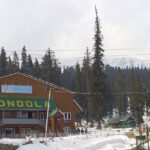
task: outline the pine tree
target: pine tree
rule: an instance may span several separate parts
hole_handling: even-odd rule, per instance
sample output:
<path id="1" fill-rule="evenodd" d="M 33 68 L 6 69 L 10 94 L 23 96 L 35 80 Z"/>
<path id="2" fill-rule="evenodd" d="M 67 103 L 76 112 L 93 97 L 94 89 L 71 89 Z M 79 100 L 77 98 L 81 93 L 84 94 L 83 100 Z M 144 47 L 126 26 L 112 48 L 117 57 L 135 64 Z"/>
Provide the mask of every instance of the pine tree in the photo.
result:
<path id="1" fill-rule="evenodd" d="M 92 76 L 91 67 L 91 60 L 90 56 L 89 49 L 87 48 L 83 61 L 83 66 L 81 70 L 82 76 L 82 82 L 83 88 L 83 92 L 87 93 L 91 93 Z M 92 99 L 91 95 L 86 95 L 84 96 L 85 106 L 85 116 L 86 120 L 92 122 L 93 115 L 92 114 Z"/>
<path id="2" fill-rule="evenodd" d="M 150 69 L 147 74 L 148 74 L 148 81 L 147 79 L 148 83 L 145 93 L 146 93 L 146 102 L 145 100 L 146 114 L 149 115 L 150 115 L 150 110 L 149 112 L 150 106 Z"/>
<path id="3" fill-rule="evenodd" d="M 53 82 L 58 85 L 62 85 L 61 78 L 61 66 L 60 68 L 56 59 L 54 59 L 53 66 Z"/>
<path id="4" fill-rule="evenodd" d="M 61 76 L 62 81 L 62 85 L 66 88 L 70 89 L 71 90 L 75 90 L 75 68 L 73 67 L 67 67 L 69 66 L 63 68 L 62 78 Z"/>
<path id="5" fill-rule="evenodd" d="M 17 55 L 16 51 L 14 51 L 13 56 L 13 60 L 12 64 L 13 62 L 12 67 L 12 72 L 18 72 L 20 70 L 19 67 L 19 62 L 18 53 Z"/>
<path id="6" fill-rule="evenodd" d="M 7 72 L 8 74 L 13 73 L 13 63 L 10 56 L 8 57 L 7 68 Z"/>
<path id="7" fill-rule="evenodd" d="M 117 72 L 118 68 L 111 67 L 110 65 L 106 65 L 105 68 L 105 70 L 104 70 L 107 77 L 106 80 L 106 94 L 107 104 L 107 108 L 106 112 L 109 113 L 106 115 L 111 116 L 112 116 L 115 108 L 116 107 L 115 100 L 116 102 L 116 98 L 114 94 L 111 93 L 115 92 L 115 87 L 116 89 L 115 83 L 116 85 L 116 80 Z"/>
<path id="8" fill-rule="evenodd" d="M 83 112 L 80 112 L 78 115 L 78 120 L 81 124 L 81 119 L 83 119 L 84 118 L 85 120 L 85 110 L 86 112 L 85 107 L 85 102 L 83 97 L 84 96 L 79 93 L 84 91 L 82 91 L 82 78 L 81 69 L 79 63 L 77 63 L 75 67 L 76 68 L 75 83 L 76 87 L 75 88 L 76 92 L 80 94 L 78 94 L 76 95 L 76 99 L 79 104 L 83 110 Z"/>
<path id="9" fill-rule="evenodd" d="M 144 113 L 144 103 L 145 101 L 142 93 L 141 95 L 142 90 L 143 92 L 143 87 L 140 80 L 139 75 L 136 73 L 135 73 L 134 69 L 133 69 L 130 76 L 130 93 L 131 91 L 132 95 L 130 95 L 130 109 L 131 113 L 135 118 L 139 124 L 143 122 L 143 118 L 142 117 Z"/>
<path id="10" fill-rule="evenodd" d="M 54 61 L 53 57 L 53 53 L 50 49 L 49 47 L 45 54 L 43 58 L 42 57 L 41 68 L 42 77 L 45 81 L 46 80 L 50 82 L 53 82 L 53 61 Z"/>
<path id="11" fill-rule="evenodd" d="M 1 48 L 0 62 L 0 75 L 2 76 L 7 74 L 7 60 L 6 53 L 4 47 Z"/>
<path id="12" fill-rule="evenodd" d="M 102 47 L 102 34 L 101 34 L 99 18 L 97 13 L 97 9 L 95 8 L 96 15 L 95 26 L 95 32 L 94 41 L 95 39 L 94 48 L 94 55 L 93 62 L 94 60 L 92 67 L 92 81 L 93 79 L 92 87 L 92 91 L 95 95 L 93 97 L 93 111 L 95 120 L 98 122 L 98 128 L 101 128 L 101 121 L 103 120 L 105 107 L 106 107 L 105 100 L 105 94 L 104 96 L 105 88 L 105 77 L 104 70 L 103 57 L 103 53 L 104 51 Z"/>
<path id="13" fill-rule="evenodd" d="M 118 68 L 118 74 L 117 72 L 116 83 L 115 81 L 116 85 L 116 92 L 121 94 L 116 95 L 116 106 L 118 110 L 119 115 L 123 115 L 127 113 L 128 102 L 127 101 L 127 95 L 126 95 L 127 93 L 126 88 L 127 90 L 125 82 L 125 76 L 120 68 Z"/>
<path id="14" fill-rule="evenodd" d="M 36 77 L 41 77 L 41 69 L 38 61 L 36 57 L 34 64 L 33 73 L 33 75 Z"/>
<path id="15" fill-rule="evenodd" d="M 21 72 L 25 73 L 29 72 L 27 70 L 28 65 L 27 67 L 27 60 L 26 47 L 24 46 L 22 50 L 22 55 L 21 53 L 22 58 L 21 71 Z"/>
<path id="16" fill-rule="evenodd" d="M 27 58 L 27 72 L 28 74 L 32 74 L 33 72 L 33 66 L 34 68 L 32 60 L 30 53 Z"/>

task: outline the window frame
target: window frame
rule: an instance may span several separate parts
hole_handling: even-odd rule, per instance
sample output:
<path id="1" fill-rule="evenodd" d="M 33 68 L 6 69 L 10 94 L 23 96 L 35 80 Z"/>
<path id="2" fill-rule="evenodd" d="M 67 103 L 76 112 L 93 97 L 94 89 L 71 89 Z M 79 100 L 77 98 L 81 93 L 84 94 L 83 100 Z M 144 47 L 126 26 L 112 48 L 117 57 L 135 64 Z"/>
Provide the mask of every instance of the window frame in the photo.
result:
<path id="1" fill-rule="evenodd" d="M 65 112 L 63 113 L 64 117 L 64 120 L 71 120 L 71 112 Z"/>

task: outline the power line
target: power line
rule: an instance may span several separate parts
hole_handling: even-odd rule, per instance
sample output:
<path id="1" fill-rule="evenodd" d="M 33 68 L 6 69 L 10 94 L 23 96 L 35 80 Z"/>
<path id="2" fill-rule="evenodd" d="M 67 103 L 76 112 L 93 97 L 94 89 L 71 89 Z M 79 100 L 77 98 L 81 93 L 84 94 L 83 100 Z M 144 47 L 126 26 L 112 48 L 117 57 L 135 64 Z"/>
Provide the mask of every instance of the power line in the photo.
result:
<path id="1" fill-rule="evenodd" d="M 121 54 L 117 55 L 106 55 L 110 57 L 115 56 L 120 56 L 118 57 L 122 56 L 126 56 L 137 55 L 137 56 L 140 55 L 140 56 L 143 55 L 141 56 L 146 55 L 150 55 L 150 53 L 136 53 L 132 54 L 123 54 L 119 55 Z"/>
<path id="2" fill-rule="evenodd" d="M 131 55 L 142 56 L 140 55 L 145 56 L 146 55 L 147 56 L 148 55 L 149 57 L 150 53 L 135 53 L 133 54 L 121 54 L 117 55 L 119 54 L 108 55 L 104 54 L 104 57 L 115 57 L 119 56 L 117 57 L 131 56 Z M 30 55 L 35 55 L 44 57 L 43 56 L 43 55 L 39 53 L 35 53 L 37 54 L 33 53 Z M 74 56 L 76 57 L 71 57 L 74 58 L 83 58 L 86 56 Z M 93 57 L 92 55 L 91 58 Z M 62 58 L 62 57 L 61 56 L 61 58 Z M 66 56 L 66 58 L 67 58 L 67 57 Z"/>
<path id="3" fill-rule="evenodd" d="M 150 50 L 150 48 L 103 48 L 105 52 L 105 50 L 108 51 L 119 51 L 124 50 L 122 51 L 129 50 Z M 61 52 L 65 51 L 69 51 L 74 52 L 81 51 L 79 52 L 87 50 L 85 49 L 49 49 L 53 52 L 58 51 L 63 51 Z M 27 49 L 27 51 L 47 51 L 47 49 Z M 10 52 L 14 52 L 14 51 L 18 52 L 22 52 L 22 49 L 18 50 L 20 49 L 15 49 L 17 50 L 6 50 L 4 51 Z"/>
<path id="4" fill-rule="evenodd" d="M 98 95 L 103 94 L 116 95 L 131 95 L 144 94 L 150 94 L 150 92 L 111 92 L 113 93 L 109 92 L 110 93 L 106 92 L 102 93 L 102 92 L 97 93 L 83 92 L 72 92 L 76 95 Z"/>
<path id="5" fill-rule="evenodd" d="M 127 50 L 150 50 L 150 48 L 104 48 L 104 50 L 110 51 L 108 50 L 113 51 Z"/>

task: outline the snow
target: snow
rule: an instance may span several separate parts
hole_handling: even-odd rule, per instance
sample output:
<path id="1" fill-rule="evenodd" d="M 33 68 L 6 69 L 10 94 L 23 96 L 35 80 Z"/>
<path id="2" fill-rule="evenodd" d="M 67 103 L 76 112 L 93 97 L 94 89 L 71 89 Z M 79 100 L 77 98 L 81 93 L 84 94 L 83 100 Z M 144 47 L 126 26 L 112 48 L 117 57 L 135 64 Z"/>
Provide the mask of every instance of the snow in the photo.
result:
<path id="1" fill-rule="evenodd" d="M 50 150 L 48 149 L 57 150 L 124 150 L 131 149 L 135 144 L 135 139 L 131 139 L 124 135 L 125 132 L 129 130 L 130 129 L 115 129 L 117 130 L 111 129 L 102 129 L 104 130 L 89 129 L 88 132 L 89 130 L 88 134 L 70 135 L 62 137 L 54 137 L 48 138 L 46 144 L 40 143 L 41 139 L 40 138 L 34 139 L 32 139 L 33 143 L 31 144 L 24 145 L 22 144 L 28 141 L 24 139 L 2 139 L 1 138 L 0 143 L 7 143 L 15 145 L 19 145 L 21 146 L 17 149 L 20 150 L 30 150 L 28 149 L 37 150 Z"/>
<path id="2" fill-rule="evenodd" d="M 25 145 L 21 146 L 18 150 L 26 150 L 30 149 L 35 150 L 47 150 L 51 148 L 51 149 L 56 150 L 107 150 L 113 150 L 115 149 L 120 150 L 124 150 L 129 149 L 133 146 L 130 145 L 134 143 L 134 139 L 133 141 L 129 139 L 125 136 L 118 136 L 114 135 L 116 136 L 104 137 L 99 137 L 95 138 L 83 137 L 78 137 L 78 138 L 70 136 L 66 138 L 60 139 L 62 138 L 55 138 L 55 140 L 53 141 L 48 141 L 46 145 L 39 143 L 37 141 L 32 144 Z"/>
<path id="3" fill-rule="evenodd" d="M 4 139 L 0 139 L 0 144 L 7 144 L 12 145 L 10 144 L 15 145 L 21 145 L 27 142 L 27 140 L 25 139 L 14 139 L 2 138 Z"/>

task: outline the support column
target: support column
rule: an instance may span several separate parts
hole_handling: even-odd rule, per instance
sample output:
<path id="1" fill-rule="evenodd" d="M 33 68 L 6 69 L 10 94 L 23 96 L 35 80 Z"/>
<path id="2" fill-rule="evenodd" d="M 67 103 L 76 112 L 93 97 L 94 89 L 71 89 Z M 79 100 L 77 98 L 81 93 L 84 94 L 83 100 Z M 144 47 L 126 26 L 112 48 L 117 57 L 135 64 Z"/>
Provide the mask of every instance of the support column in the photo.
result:
<path id="1" fill-rule="evenodd" d="M 16 127 L 15 130 L 16 128 L 16 135 L 17 133 L 19 138 L 20 136 L 20 127 Z"/>
<path id="2" fill-rule="evenodd" d="M 57 132 L 56 131 L 56 126 L 55 117 L 52 117 L 51 120 L 51 128 L 53 133 Z"/>
<path id="3" fill-rule="evenodd" d="M 61 133 L 65 132 L 64 131 L 64 116 L 62 116 L 61 119 Z"/>

